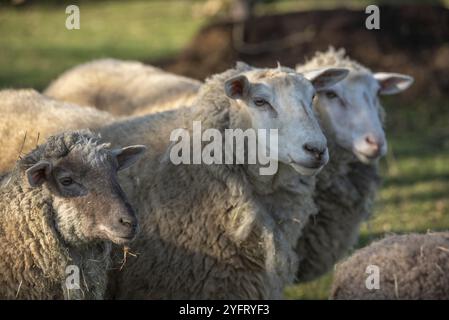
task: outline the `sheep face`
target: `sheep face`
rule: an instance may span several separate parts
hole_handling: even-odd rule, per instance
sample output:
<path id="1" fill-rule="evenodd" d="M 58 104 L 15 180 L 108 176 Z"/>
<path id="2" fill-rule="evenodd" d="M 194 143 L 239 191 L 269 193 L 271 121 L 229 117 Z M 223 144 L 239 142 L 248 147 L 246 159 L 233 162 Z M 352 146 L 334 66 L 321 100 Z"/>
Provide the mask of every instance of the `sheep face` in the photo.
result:
<path id="1" fill-rule="evenodd" d="M 314 115 L 312 108 L 312 102 L 316 88 L 326 87 L 333 84 L 341 78 L 341 74 L 316 74 L 312 82 L 303 76 L 290 69 L 281 67 L 274 69 L 251 69 L 225 81 L 225 91 L 227 95 L 243 114 L 252 129 L 278 129 L 278 139 L 277 159 L 272 159 L 292 166 L 299 173 L 305 175 L 312 175 L 318 172 L 328 162 L 327 142 Z"/>
<path id="2" fill-rule="evenodd" d="M 385 155 L 387 151 L 387 143 L 382 122 L 382 108 L 378 98 L 378 94 L 396 94 L 408 88 L 414 80 L 410 77 L 404 75 L 380 73 L 374 75 L 366 71 L 351 70 L 348 76 L 342 81 L 329 88 L 318 90 L 315 107 L 321 119 L 325 132 L 333 138 L 339 146 L 353 153 L 362 163 L 370 163 Z"/>
<path id="3" fill-rule="evenodd" d="M 44 184 L 53 196 L 53 205 L 55 212 L 55 226 L 65 241 L 73 245 L 77 245 L 98 240 L 108 240 L 120 244 L 131 240 L 135 237 L 137 230 L 137 222 L 135 214 L 118 182 L 117 171 L 128 167 L 135 162 L 144 149 L 144 146 L 135 146 L 111 151 L 88 142 L 87 144 L 79 143 L 65 156 L 56 160 L 45 159 L 40 161 L 26 171 L 27 178 L 31 187 L 37 187 Z"/>

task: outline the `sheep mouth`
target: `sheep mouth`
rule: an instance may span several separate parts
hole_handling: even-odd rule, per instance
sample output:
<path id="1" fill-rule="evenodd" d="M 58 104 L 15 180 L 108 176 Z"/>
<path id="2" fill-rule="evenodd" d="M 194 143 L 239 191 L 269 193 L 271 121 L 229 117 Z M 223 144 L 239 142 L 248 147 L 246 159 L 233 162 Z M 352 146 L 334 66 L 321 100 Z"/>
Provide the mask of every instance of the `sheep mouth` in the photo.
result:
<path id="1" fill-rule="evenodd" d="M 109 235 L 108 238 L 111 241 L 116 244 L 120 244 L 119 245 L 128 243 L 135 239 L 135 235 L 131 236 L 113 236 Z"/>
<path id="2" fill-rule="evenodd" d="M 306 163 L 308 164 L 302 163 L 296 163 L 294 164 L 299 165 L 307 169 L 315 169 L 315 170 L 319 169 L 325 165 L 326 164 L 322 161 L 316 161 L 318 162 Z"/>
<path id="3" fill-rule="evenodd" d="M 287 154 L 289 162 L 286 164 L 288 164 L 294 167 L 301 167 L 306 169 L 317 170 L 321 168 L 325 165 L 327 164 L 327 158 L 320 159 L 320 160 L 309 158 L 308 160 L 302 161 L 295 160 L 290 154 Z"/>
<path id="4" fill-rule="evenodd" d="M 106 229 L 105 228 L 101 230 L 101 236 L 106 239 L 111 241 L 116 244 L 120 244 L 118 245 L 124 244 L 130 242 L 135 239 L 137 232 L 133 232 L 128 234 L 117 233 Z"/>
<path id="5" fill-rule="evenodd" d="M 113 239 L 111 237 L 111 241 L 117 244 L 123 244 L 131 242 L 133 239 L 134 241 L 135 236 L 128 237 L 124 237 L 118 236 Z"/>
<path id="6" fill-rule="evenodd" d="M 320 164 L 316 163 L 310 164 L 312 163 L 306 163 L 308 164 L 295 162 L 290 162 L 289 165 L 293 167 L 294 170 L 303 175 L 310 176 L 314 175 L 320 172 L 324 166 L 321 162 Z"/>
<path id="7" fill-rule="evenodd" d="M 380 158 L 382 156 L 382 152 L 376 152 L 372 154 L 369 154 L 361 152 L 357 150 L 355 150 L 353 151 L 357 158 L 364 163 L 366 163 L 368 164 L 373 162 Z"/>

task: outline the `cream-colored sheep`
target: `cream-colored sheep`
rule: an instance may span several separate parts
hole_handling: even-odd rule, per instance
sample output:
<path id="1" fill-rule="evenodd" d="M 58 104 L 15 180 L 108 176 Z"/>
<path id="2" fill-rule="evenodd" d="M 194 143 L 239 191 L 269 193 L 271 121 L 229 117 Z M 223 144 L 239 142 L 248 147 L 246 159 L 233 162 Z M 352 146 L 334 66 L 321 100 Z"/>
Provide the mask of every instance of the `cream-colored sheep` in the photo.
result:
<path id="1" fill-rule="evenodd" d="M 57 99 L 81 105 L 89 105 L 116 115 L 141 115 L 179 107 L 185 105 L 190 105 L 199 89 L 201 83 L 195 80 L 165 72 L 163 70 L 134 61 L 124 61 L 112 59 L 102 59 L 80 65 L 68 70 L 58 78 L 45 90 L 45 94 Z"/>
<path id="2" fill-rule="evenodd" d="M 337 266 L 335 273 L 331 296 L 334 299 L 346 299 L 421 300 L 425 299 L 440 300 L 449 300 L 449 232 L 437 232 L 437 233 L 396 235 L 389 236 L 357 251 L 351 256 Z"/>
<path id="3" fill-rule="evenodd" d="M 192 109 L 180 109 L 116 123 L 100 130 L 104 138 L 120 144 L 141 141 L 149 146 L 152 155 L 135 167 L 121 180 L 133 203 L 138 209 L 142 229 L 140 235 L 130 246 L 130 251 L 138 255 L 136 259 L 130 256 L 123 270 L 111 276 L 110 297 L 122 299 L 152 298 L 163 299 L 245 299 L 281 298 L 284 287 L 293 281 L 297 266 L 297 256 L 293 249 L 303 225 L 316 210 L 312 200 L 314 177 L 308 175 L 316 173 L 327 161 L 325 141 L 311 108 L 314 89 L 311 83 L 293 70 L 284 68 L 268 69 L 255 69 L 239 63 L 236 68 L 210 78 L 203 86 Z M 166 149 L 171 131 L 176 128 L 186 128 L 190 134 L 193 120 L 200 120 L 203 130 L 215 128 L 224 136 L 225 129 L 274 128 L 279 129 L 278 162 L 279 168 L 275 175 L 260 175 L 260 165 L 215 164 L 207 165 L 173 164 L 169 156 L 171 148 Z M 312 81 L 317 88 L 331 85 L 346 75 L 347 70 L 333 70 L 317 75 Z"/>
<path id="4" fill-rule="evenodd" d="M 66 130 L 89 128 L 93 129 L 109 123 L 115 119 L 112 115 L 93 108 L 79 106 L 60 102 L 46 97 L 33 90 L 2 90 L 0 93 L 0 135 L 1 139 L 0 150 L 2 155 L 0 158 L 0 174 L 11 169 L 19 158 L 30 151 L 38 145 L 40 141 L 44 141 L 48 137 L 53 134 Z"/>
<path id="5" fill-rule="evenodd" d="M 319 117 L 321 125 L 328 141 L 330 156 L 329 163 L 318 176 L 314 200 L 319 209 L 319 213 L 309 221 L 297 245 L 296 251 L 302 259 L 297 274 L 298 281 L 307 281 L 315 278 L 330 270 L 335 263 L 355 244 L 358 237 L 360 224 L 370 216 L 377 189 L 380 183 L 378 168 L 378 160 L 387 152 L 387 143 L 383 127 L 384 113 L 378 95 L 399 93 L 408 88 L 413 81 L 411 77 L 394 73 L 375 73 L 346 56 L 344 50 L 335 50 L 331 48 L 326 52 L 319 52 L 309 61 L 297 67 L 297 71 L 308 73 L 317 68 L 330 67 L 348 68 L 349 72 L 347 77 L 330 88 L 326 88 L 318 92 L 314 107 Z"/>

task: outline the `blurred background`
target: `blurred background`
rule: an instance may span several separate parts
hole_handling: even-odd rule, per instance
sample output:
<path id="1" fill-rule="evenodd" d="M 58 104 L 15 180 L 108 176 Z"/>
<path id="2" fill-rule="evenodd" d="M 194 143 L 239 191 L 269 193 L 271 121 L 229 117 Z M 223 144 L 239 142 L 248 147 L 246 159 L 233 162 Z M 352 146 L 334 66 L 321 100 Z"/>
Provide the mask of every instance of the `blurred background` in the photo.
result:
<path id="1" fill-rule="evenodd" d="M 349 55 L 373 70 L 411 74 L 416 81 L 410 89 L 400 95 L 383 99 L 387 114 L 387 131 L 390 149 L 388 155 L 382 162 L 383 186 L 379 193 L 373 218 L 364 225 L 358 246 L 362 246 L 388 233 L 449 229 L 449 0 L 440 1 L 290 0 L 179 0 L 76 1 L 0 0 L 0 88 L 20 88 L 29 87 L 42 90 L 63 71 L 75 65 L 94 59 L 108 57 L 137 60 L 156 65 L 173 72 L 200 79 L 228 68 L 238 60 L 259 66 L 275 66 L 278 62 L 291 67 L 312 56 L 316 50 L 325 50 L 331 45 L 337 48 L 344 47 Z M 332 276 L 332 272 L 317 280 L 300 286 L 292 286 L 286 290 L 286 297 L 294 299 L 327 299 Z M 365 25 L 365 6 L 376 3 L 380 9 L 380 30 L 366 30 Z M 81 30 L 67 30 L 65 8 L 70 4 L 78 4 L 81 14 Z"/>

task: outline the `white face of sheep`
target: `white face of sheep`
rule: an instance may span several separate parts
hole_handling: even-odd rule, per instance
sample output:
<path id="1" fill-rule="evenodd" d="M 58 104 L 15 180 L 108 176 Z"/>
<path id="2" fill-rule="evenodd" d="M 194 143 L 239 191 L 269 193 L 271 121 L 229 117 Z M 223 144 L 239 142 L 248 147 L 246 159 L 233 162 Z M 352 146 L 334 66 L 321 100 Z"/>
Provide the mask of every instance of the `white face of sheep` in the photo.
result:
<path id="1" fill-rule="evenodd" d="M 278 129 L 277 159 L 272 159 L 290 165 L 298 172 L 304 175 L 312 175 L 317 173 L 328 161 L 327 141 L 315 117 L 312 107 L 312 103 L 315 92 L 331 86 L 346 76 L 348 70 L 335 68 L 323 70 L 308 79 L 293 70 L 279 68 L 275 69 L 255 69 L 244 72 L 226 81 L 225 86 L 225 91 L 228 97 L 232 99 L 248 118 L 249 127 L 256 130 L 263 129 Z"/>
<path id="2" fill-rule="evenodd" d="M 339 146 L 353 153 L 362 163 L 370 163 L 385 155 L 387 151 L 387 143 L 382 121 L 382 109 L 377 95 L 389 95 L 396 94 L 405 90 L 413 83 L 413 78 L 409 76 L 395 73 L 372 73 L 351 70 L 348 76 L 342 81 L 329 88 L 318 91 L 315 107 L 320 116 L 325 132 L 333 138 Z"/>

